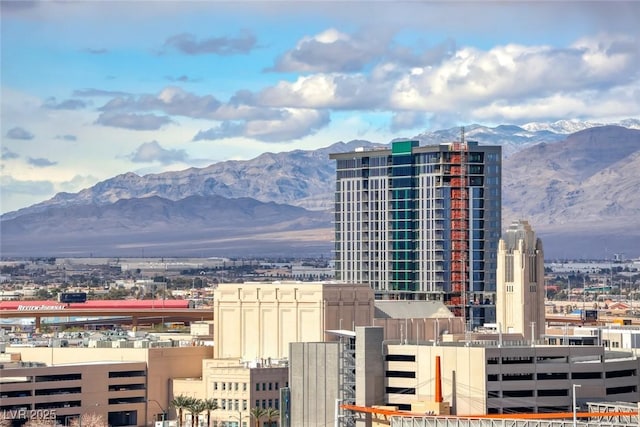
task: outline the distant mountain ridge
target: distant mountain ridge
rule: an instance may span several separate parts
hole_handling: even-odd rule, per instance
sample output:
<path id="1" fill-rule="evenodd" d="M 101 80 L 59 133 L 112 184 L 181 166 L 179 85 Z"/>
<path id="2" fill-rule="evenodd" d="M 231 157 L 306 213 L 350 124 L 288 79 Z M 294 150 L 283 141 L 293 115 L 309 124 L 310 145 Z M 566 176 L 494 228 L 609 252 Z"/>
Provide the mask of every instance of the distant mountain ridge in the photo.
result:
<path id="1" fill-rule="evenodd" d="M 503 165 L 503 205 L 508 217 L 510 212 L 522 211 L 534 223 L 545 224 L 545 228 L 556 230 L 563 227 L 579 228 L 580 224 L 588 230 L 596 223 L 600 229 L 622 229 L 640 226 L 640 140 L 640 130 L 629 129 L 613 126 L 604 126 L 576 132 L 560 143 L 535 145 L 506 159 Z"/>
<path id="2" fill-rule="evenodd" d="M 114 203 L 122 199 L 144 198 L 154 196 L 176 201 L 193 195 L 202 196 L 220 196 L 228 198 L 250 197 L 265 202 L 272 202 L 302 206 L 311 209 L 322 210 L 328 208 L 327 200 L 331 198 L 333 186 L 326 184 L 335 179 L 335 167 L 329 159 L 329 152 L 353 151 L 358 147 L 384 146 L 366 141 L 355 140 L 348 143 L 338 142 L 328 147 L 309 151 L 298 150 L 280 153 L 264 153 L 253 159 L 245 161 L 224 161 L 202 168 L 191 168 L 180 171 L 140 176 L 132 172 L 119 175 L 96 184 L 77 193 L 59 193 L 49 200 L 3 215 L 1 219 L 10 219 L 36 211 L 43 211 L 55 206 L 67 206 L 93 204 L 104 205 Z"/>
<path id="3" fill-rule="evenodd" d="M 178 200 L 193 195 L 217 195 L 229 198 L 250 197 L 260 201 L 290 204 L 313 210 L 327 209 L 331 207 L 329 202 L 333 197 L 333 181 L 335 177 L 335 166 L 328 158 L 329 153 L 353 151 L 358 147 L 384 147 L 388 145 L 361 140 L 354 140 L 347 143 L 339 142 L 317 150 L 299 150 L 277 153 L 264 153 L 253 159 L 242 161 L 224 161 L 202 168 L 190 168 L 185 170 L 140 176 L 131 172 L 119 175 L 96 184 L 77 193 L 58 193 L 53 198 L 20 210 L 3 214 L 1 219 L 10 219 L 26 213 L 47 209 L 52 206 L 69 206 L 77 204 L 109 204 L 121 199 L 139 198 L 157 196 L 171 200 Z M 566 138 L 567 129 L 593 127 L 587 122 L 563 121 L 546 125 L 530 124 L 525 126 L 541 128 L 531 131 L 512 125 L 500 125 L 493 128 L 476 124 L 465 127 L 465 138 L 484 144 L 502 145 L 505 158 L 531 145 L 554 142 Z M 461 128 L 452 128 L 433 132 L 426 132 L 407 139 L 418 139 L 422 145 L 447 143 L 460 139 Z M 630 119 L 624 121 L 627 127 L 640 128 L 640 120 Z M 550 131 L 545 128 L 555 128 L 557 132 Z"/>
<path id="4" fill-rule="evenodd" d="M 99 206 L 95 204 L 65 206 L 54 206 L 44 211 L 30 213 L 2 222 L 2 248 L 3 256 L 102 256 L 195 256 L 285 256 L 298 245 L 309 254 L 325 254 L 329 237 L 325 231 L 331 221 L 327 211 L 308 211 L 303 208 L 273 203 L 263 203 L 251 198 L 230 199 L 219 196 L 192 196 L 176 201 L 151 196 L 146 198 L 122 199 L 114 203 Z"/>
<path id="5" fill-rule="evenodd" d="M 280 236 L 269 236 L 270 243 L 277 241 L 286 252 L 284 233 L 304 248 L 306 239 L 315 250 L 330 252 L 332 229 L 330 212 L 334 195 L 335 165 L 329 158 L 329 153 L 352 151 L 359 147 L 384 147 L 388 145 L 364 141 L 352 141 L 347 143 L 340 142 L 318 150 L 263 154 L 251 160 L 221 162 L 202 168 L 140 176 L 130 173 L 117 176 L 74 194 L 60 193 L 51 199 L 24 209 L 3 215 L 1 219 L 3 256 L 13 253 L 7 249 L 24 252 L 25 236 L 50 241 L 52 246 L 38 245 L 33 249 L 56 251 L 54 240 L 72 234 L 79 240 L 72 251 L 81 251 L 83 230 L 86 239 L 93 235 L 95 247 L 98 238 L 120 236 L 122 243 L 109 246 L 114 251 L 143 246 L 143 242 L 135 241 L 136 236 L 157 242 L 163 239 L 150 233 L 166 233 L 184 246 L 181 253 L 190 253 L 188 235 L 198 239 L 197 228 L 216 242 L 215 234 L 227 236 L 227 249 L 234 234 L 251 247 L 251 233 L 262 234 L 261 230 L 279 230 Z M 526 131 L 523 127 L 503 125 L 492 128 L 475 125 L 465 128 L 465 138 L 489 145 L 508 139 L 513 152 L 503 160 L 503 228 L 513 219 L 527 218 L 539 234 L 547 236 L 554 253 L 566 252 L 570 246 L 567 242 L 575 242 L 575 249 L 585 253 L 585 232 L 611 241 L 608 246 L 630 255 L 640 240 L 640 153 L 640 130 L 616 126 L 590 127 L 568 136 L 547 130 Z M 460 138 L 460 128 L 454 128 L 415 136 L 423 144 L 450 142 Z M 257 217 L 246 214 L 246 205 L 251 198 L 255 211 L 276 213 Z M 640 127 L 640 120 L 629 119 L 627 125 Z M 253 246 L 267 244 L 258 238 Z M 241 253 L 247 253 L 248 248 L 235 248 Z M 230 208 L 225 211 L 219 208 L 223 203 Z M 562 126 L 579 126 L 572 121 Z"/>
<path id="6" fill-rule="evenodd" d="M 618 126 L 627 128 L 640 130 L 640 120 L 636 119 L 627 119 L 614 123 L 608 123 L 594 122 L 575 120 L 562 120 L 550 123 L 536 122 L 527 123 L 521 127 L 530 132 L 548 131 L 550 132 L 562 134 L 569 134 L 596 127 L 611 126 Z"/>

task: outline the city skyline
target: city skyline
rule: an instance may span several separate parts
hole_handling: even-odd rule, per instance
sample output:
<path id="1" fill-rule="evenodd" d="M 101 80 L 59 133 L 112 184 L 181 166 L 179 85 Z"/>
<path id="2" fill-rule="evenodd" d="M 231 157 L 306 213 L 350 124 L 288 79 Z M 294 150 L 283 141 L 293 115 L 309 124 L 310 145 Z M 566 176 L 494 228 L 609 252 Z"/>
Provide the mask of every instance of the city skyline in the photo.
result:
<path id="1" fill-rule="evenodd" d="M 261 153 L 320 148 L 340 140 L 365 139 L 380 143 L 426 130 L 479 122 L 489 125 L 578 118 L 583 120 L 612 121 L 640 115 L 640 101 L 633 95 L 639 86 L 638 28 L 634 19 L 640 12 L 639 2 L 564 2 L 560 3 L 426 2 L 334 2 L 330 3 L 302 2 L 161 2 L 157 1 L 109 2 L 28 2 L 2 1 L 2 213 L 29 206 L 62 191 L 75 192 L 123 172 L 143 174 L 205 166 L 218 161 L 253 158 Z"/>

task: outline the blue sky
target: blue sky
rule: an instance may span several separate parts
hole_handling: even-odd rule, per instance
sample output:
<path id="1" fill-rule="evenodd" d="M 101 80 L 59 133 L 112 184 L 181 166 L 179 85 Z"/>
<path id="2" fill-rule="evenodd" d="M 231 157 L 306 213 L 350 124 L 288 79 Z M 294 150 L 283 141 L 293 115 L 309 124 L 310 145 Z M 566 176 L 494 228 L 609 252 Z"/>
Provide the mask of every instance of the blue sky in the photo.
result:
<path id="1" fill-rule="evenodd" d="M 1 135 L 2 153 L 1 212 L 8 212 L 48 199 L 60 191 L 75 192 L 127 171 L 143 174 L 198 167 L 225 160 L 253 158 L 261 153 L 320 148 L 338 141 L 361 139 L 382 142 L 427 131 L 474 123 L 492 125 L 575 119 L 609 122 L 640 116 L 640 2 L 607 2 L 535 2 L 321 1 L 234 1 L 13 1 L 1 0 Z"/>

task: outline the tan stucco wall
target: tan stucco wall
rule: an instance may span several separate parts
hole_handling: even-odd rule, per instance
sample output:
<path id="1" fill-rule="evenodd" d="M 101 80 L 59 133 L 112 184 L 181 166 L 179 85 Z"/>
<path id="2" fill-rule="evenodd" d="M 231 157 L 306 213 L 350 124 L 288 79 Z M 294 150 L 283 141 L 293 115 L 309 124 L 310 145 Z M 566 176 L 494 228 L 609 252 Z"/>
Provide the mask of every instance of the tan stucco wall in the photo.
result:
<path id="1" fill-rule="evenodd" d="M 145 403 L 109 403 L 110 399 L 138 397 L 144 397 L 145 390 L 133 390 L 123 391 L 115 390 L 109 391 L 109 385 L 144 383 L 147 379 L 143 376 L 120 378 L 109 378 L 109 372 L 116 371 L 145 371 L 145 364 L 141 362 L 134 362 L 128 363 L 114 362 L 112 363 L 97 363 L 17 368 L 3 369 L 3 376 L 10 375 L 14 377 L 20 377 L 80 374 L 82 379 L 65 381 L 19 382 L 3 382 L 2 387 L 3 392 L 27 391 L 29 395 L 25 397 L 2 398 L 3 404 L 20 405 L 33 409 L 33 403 L 44 403 L 61 406 L 53 410 L 58 417 L 74 417 L 83 413 L 101 415 L 106 422 L 109 412 L 124 411 L 137 411 L 137 419 L 138 425 L 145 425 Z M 55 390 L 61 388 L 81 388 L 81 393 L 73 392 L 66 394 L 55 394 Z M 65 407 L 64 403 L 72 403 L 80 400 L 80 406 L 73 406 Z M 35 395 L 35 390 L 46 390 L 49 395 Z"/>
<path id="2" fill-rule="evenodd" d="M 274 408 L 276 399 L 279 399 L 279 388 L 285 386 L 288 379 L 288 367 L 283 366 L 269 365 L 270 361 L 261 361 L 262 365 L 258 367 L 251 367 L 249 363 L 241 364 L 238 359 L 210 359 L 203 362 L 203 381 L 196 378 L 181 378 L 173 381 L 173 388 L 175 396 L 181 394 L 203 399 L 215 399 L 220 408 L 211 413 L 211 423 L 225 421 L 223 422 L 235 421 L 239 418 L 248 423 L 251 408 L 256 407 L 256 401 L 271 401 Z M 272 384 L 272 389 L 262 390 L 261 383 Z M 222 398 L 227 402 L 226 409 L 222 409 Z M 238 410 L 234 409 L 236 400 L 238 404 Z M 256 383 L 260 384 L 259 390 L 256 390 Z M 200 417 L 205 421 L 205 413 Z M 234 406 L 230 406 L 232 401 Z"/>
<path id="3" fill-rule="evenodd" d="M 527 236 L 524 240 L 521 235 L 515 247 L 509 248 L 505 240 L 501 239 L 499 243 L 496 276 L 497 280 L 496 289 L 496 323 L 500 325 L 503 332 L 523 334 L 525 340 L 538 339 L 544 334 L 545 316 L 544 300 L 545 296 L 544 279 L 544 256 L 542 244 L 526 221 L 520 221 L 520 224 Z M 510 276 L 512 280 L 507 280 Z M 532 335 L 532 325 L 534 330 Z"/>
<path id="4" fill-rule="evenodd" d="M 464 333 L 465 328 L 464 319 L 460 317 L 451 317 L 438 319 L 432 318 L 401 319 L 385 318 L 378 318 L 374 319 L 374 326 L 384 327 L 384 340 L 398 340 L 405 339 L 410 343 L 416 343 L 416 338 L 421 342 L 434 340 L 435 334 L 441 342 L 443 334 L 457 334 Z"/>
<path id="5" fill-rule="evenodd" d="M 172 378 L 202 377 L 202 361 L 211 357 L 213 347 L 197 346 L 190 347 L 181 347 L 142 349 L 130 348 L 45 348 L 40 347 L 32 348 L 7 348 L 7 353 L 20 353 L 23 361 L 40 362 L 50 365 L 77 364 L 96 362 L 108 363 L 113 362 L 144 362 L 147 366 L 147 396 L 150 401 L 147 411 L 149 419 L 161 412 L 154 400 L 166 411 L 173 413 L 168 406 L 172 397 L 171 382 Z"/>
<path id="6" fill-rule="evenodd" d="M 216 321 L 214 358 L 240 358 L 247 360 L 266 358 L 280 359 L 288 356 L 288 347 L 290 342 L 311 342 L 335 339 L 325 330 L 338 329 L 351 329 L 355 326 L 372 325 L 374 308 L 374 292 L 366 285 L 322 283 L 282 282 L 267 283 L 222 284 L 216 289 L 214 299 L 214 317 Z"/>
<path id="7" fill-rule="evenodd" d="M 410 403 L 416 400 L 422 400 L 433 401 L 435 393 L 435 365 L 436 355 L 441 357 L 442 391 L 444 401 L 449 402 L 455 414 L 485 414 L 486 379 L 485 368 L 485 349 L 476 347 L 461 347 L 395 345 L 391 345 L 387 348 L 389 354 L 399 354 L 416 355 L 416 362 L 388 362 L 386 370 L 410 371 L 417 367 L 416 378 L 387 378 L 387 387 L 416 387 L 416 396 L 409 396 L 395 395 L 392 403 Z"/>

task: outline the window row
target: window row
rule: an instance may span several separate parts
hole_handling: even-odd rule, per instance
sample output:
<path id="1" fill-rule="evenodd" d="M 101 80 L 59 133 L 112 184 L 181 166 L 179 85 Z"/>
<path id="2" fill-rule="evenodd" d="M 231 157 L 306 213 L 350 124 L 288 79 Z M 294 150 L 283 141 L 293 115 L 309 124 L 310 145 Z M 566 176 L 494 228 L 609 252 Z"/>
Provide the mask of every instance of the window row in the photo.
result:
<path id="1" fill-rule="evenodd" d="M 255 390 L 258 391 L 262 390 L 263 391 L 279 390 L 279 383 L 277 382 L 273 383 L 271 382 L 265 383 L 267 382 L 263 383 L 256 383 L 256 387 Z"/>
<path id="2" fill-rule="evenodd" d="M 487 381 L 512 381 L 541 380 L 565 380 L 602 379 L 602 372 L 598 371 L 588 371 L 586 372 L 573 372 L 570 374 L 566 372 L 546 373 L 519 373 L 487 374 Z M 610 371 L 604 373 L 605 378 L 621 378 L 636 377 L 637 373 L 635 369 L 628 369 L 630 370 Z"/>
<path id="3" fill-rule="evenodd" d="M 248 403 L 246 399 L 219 399 L 217 403 L 218 403 L 218 407 L 222 410 L 230 410 L 241 411 L 239 410 L 246 411 L 248 408 Z"/>
<path id="4" fill-rule="evenodd" d="M 229 391 L 247 391 L 247 383 L 229 382 L 213 382 L 213 390 L 218 391 L 216 390 Z"/>
<path id="5" fill-rule="evenodd" d="M 279 399 L 256 399 L 255 402 L 255 407 L 259 407 L 263 409 L 272 408 L 277 410 L 281 409 L 279 407 Z"/>

